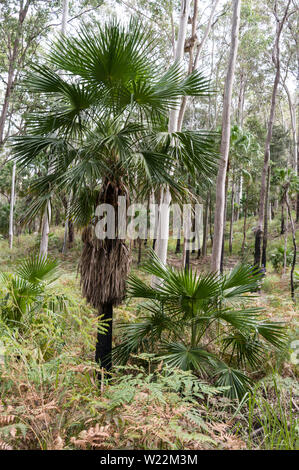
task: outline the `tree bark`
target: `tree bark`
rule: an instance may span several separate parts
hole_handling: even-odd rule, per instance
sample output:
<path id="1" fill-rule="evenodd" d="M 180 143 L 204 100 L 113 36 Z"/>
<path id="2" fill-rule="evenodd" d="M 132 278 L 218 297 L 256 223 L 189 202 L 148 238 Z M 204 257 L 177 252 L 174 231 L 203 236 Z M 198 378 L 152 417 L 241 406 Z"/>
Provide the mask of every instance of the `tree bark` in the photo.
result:
<path id="1" fill-rule="evenodd" d="M 15 189 L 16 169 L 16 163 L 13 164 L 12 173 L 11 192 L 10 203 L 10 207 L 9 228 L 9 248 L 12 249 L 13 247 L 14 225 L 14 214 L 15 194 Z"/>
<path id="2" fill-rule="evenodd" d="M 206 256 L 207 254 L 207 249 L 208 229 L 208 224 L 209 204 L 209 192 L 207 195 L 206 203 L 205 203 L 203 227 L 203 235 L 202 252 L 202 256 Z"/>
<path id="3" fill-rule="evenodd" d="M 279 20 L 277 13 L 277 0 L 275 0 L 274 11 L 276 19 L 276 35 L 272 55 L 272 59 L 276 70 L 271 100 L 270 113 L 264 153 L 264 163 L 261 178 L 261 184 L 259 206 L 259 216 L 258 223 L 256 228 L 255 237 L 254 265 L 259 266 L 261 265 L 261 243 L 263 230 L 263 226 L 265 214 L 265 202 L 268 170 L 270 159 L 270 145 L 272 137 L 276 103 L 277 92 L 280 79 L 280 39 L 283 26 L 285 22 L 290 3 L 290 0 L 288 2 L 282 20 Z"/>
<path id="4" fill-rule="evenodd" d="M 20 6 L 18 20 L 18 30 L 13 44 L 12 51 L 9 57 L 9 66 L 8 71 L 7 82 L 4 95 L 4 99 L 0 116 L 0 148 L 4 143 L 4 134 L 5 124 L 8 112 L 11 96 L 13 89 L 15 85 L 16 71 L 17 61 L 19 53 L 23 24 L 25 19 L 27 15 L 31 0 L 27 0 L 24 6 L 24 0 L 20 1 Z"/>
<path id="5" fill-rule="evenodd" d="M 50 201 L 48 201 L 44 212 L 42 224 L 42 230 L 40 248 L 40 256 L 46 258 L 48 254 L 48 245 L 49 227 L 49 223 L 51 216 L 51 205 Z"/>
<path id="6" fill-rule="evenodd" d="M 262 256 L 261 261 L 262 267 L 266 268 L 267 256 L 267 251 L 268 231 L 268 224 L 269 206 L 269 202 L 270 182 L 270 166 L 268 167 L 267 182 L 266 190 L 265 203 L 265 209 L 264 222 L 263 239 Z"/>
<path id="7" fill-rule="evenodd" d="M 246 197 L 244 209 L 244 215 L 243 232 L 243 237 L 242 246 L 241 250 L 242 258 L 244 258 L 245 248 L 246 241 L 246 237 L 247 225 L 246 227 L 247 221 L 248 201 L 248 194 L 247 192 Z"/>
<path id="8" fill-rule="evenodd" d="M 232 87 L 233 87 L 235 67 L 238 48 L 241 0 L 233 0 L 233 14 L 231 36 L 231 41 L 229 63 L 225 83 L 223 109 L 222 120 L 222 134 L 220 150 L 221 156 L 217 178 L 215 218 L 214 227 L 214 235 L 211 265 L 211 270 L 216 272 L 220 271 L 221 258 L 223 241 L 225 202 L 225 186 L 229 151 L 230 141 Z"/>
<path id="9" fill-rule="evenodd" d="M 286 203 L 288 211 L 288 213 L 291 225 L 292 235 L 293 248 L 294 250 L 292 264 L 290 276 L 291 290 L 291 297 L 294 302 L 295 302 L 295 293 L 294 276 L 294 272 L 296 264 L 297 245 L 296 244 L 296 234 L 295 227 L 291 211 L 290 202 L 289 204 L 288 194 L 286 194 Z"/>
<path id="10" fill-rule="evenodd" d="M 196 69 L 198 62 L 199 57 L 203 47 L 209 35 L 211 28 L 212 24 L 212 20 L 214 16 L 217 5 L 220 0 L 215 0 L 211 10 L 207 26 L 204 33 L 202 40 L 197 45 L 196 54 L 193 62 L 193 54 L 197 39 L 196 31 L 196 27 L 198 12 L 198 0 L 194 0 L 194 11 L 192 21 L 192 30 L 190 44 L 189 55 L 189 59 L 188 74 L 190 74 Z M 181 105 L 178 118 L 178 130 L 181 130 L 186 108 L 187 102 L 187 98 L 185 95 L 182 99 Z"/>
<path id="11" fill-rule="evenodd" d="M 231 203 L 230 225 L 229 240 L 229 253 L 231 256 L 232 252 L 233 232 L 234 213 L 234 208 L 235 190 L 235 185 L 234 178 L 233 176 L 232 184 Z"/>
<path id="12" fill-rule="evenodd" d="M 101 320 L 105 320 L 108 325 L 106 332 L 103 332 L 98 328 L 97 337 L 95 357 L 95 361 L 101 365 L 105 370 L 109 372 L 112 367 L 112 341 L 113 307 L 113 302 L 103 304 L 99 311 L 99 315 L 101 316 Z"/>
<path id="13" fill-rule="evenodd" d="M 169 217 L 171 197 L 169 187 L 167 186 L 161 195 L 161 210 L 159 215 L 158 228 L 158 237 L 155 246 L 157 255 L 165 265 L 167 258 L 168 239 L 169 237 L 168 230 L 169 232 Z M 190 8 L 190 0 L 182 0 L 181 5 L 181 11 L 177 45 L 176 43 L 175 61 L 180 61 L 183 59 L 189 12 Z M 168 132 L 171 133 L 177 131 L 179 111 L 177 107 L 169 112 L 169 117 Z M 153 285 L 160 283 L 160 280 L 154 276 L 152 280 Z"/>

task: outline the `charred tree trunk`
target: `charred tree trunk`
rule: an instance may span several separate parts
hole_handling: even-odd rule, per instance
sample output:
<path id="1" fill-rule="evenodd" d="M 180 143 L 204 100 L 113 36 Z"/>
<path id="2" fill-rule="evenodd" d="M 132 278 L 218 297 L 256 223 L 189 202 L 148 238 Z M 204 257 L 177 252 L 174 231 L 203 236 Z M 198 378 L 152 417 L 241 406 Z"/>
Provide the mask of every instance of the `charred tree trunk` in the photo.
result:
<path id="1" fill-rule="evenodd" d="M 101 321 L 105 321 L 108 326 L 106 332 L 101 331 L 101 329 L 98 329 L 97 336 L 96 348 L 95 357 L 95 361 L 101 365 L 106 371 L 110 371 L 112 367 L 112 336 L 113 314 L 113 302 L 105 303 L 99 308 L 99 316 L 101 317 Z"/>
<path id="2" fill-rule="evenodd" d="M 74 241 L 75 237 L 74 225 L 72 220 L 70 219 L 68 219 L 68 247 L 70 250 L 73 246 Z"/>
<path id="3" fill-rule="evenodd" d="M 177 238 L 176 247 L 175 253 L 177 254 L 181 252 L 181 239 L 179 238 Z"/>

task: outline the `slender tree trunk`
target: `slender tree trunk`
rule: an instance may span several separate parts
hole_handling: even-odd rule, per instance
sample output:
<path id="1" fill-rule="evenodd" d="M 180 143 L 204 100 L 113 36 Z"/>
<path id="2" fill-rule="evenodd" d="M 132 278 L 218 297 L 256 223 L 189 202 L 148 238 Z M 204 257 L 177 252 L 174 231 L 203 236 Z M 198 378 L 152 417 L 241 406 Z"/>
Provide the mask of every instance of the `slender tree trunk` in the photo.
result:
<path id="1" fill-rule="evenodd" d="M 62 11 L 62 18 L 61 29 L 61 33 L 64 35 L 66 31 L 66 27 L 68 18 L 69 4 L 69 0 L 63 0 Z"/>
<path id="2" fill-rule="evenodd" d="M 203 231 L 203 236 L 202 251 L 202 255 L 203 257 L 207 255 L 207 249 L 208 229 L 208 224 L 209 204 L 209 192 L 207 195 L 204 212 Z"/>
<path id="3" fill-rule="evenodd" d="M 71 249 L 73 247 L 75 236 L 74 224 L 72 220 L 70 218 L 68 221 L 68 248 Z"/>
<path id="4" fill-rule="evenodd" d="M 213 244 L 213 237 L 214 239 L 213 231 L 212 208 L 212 194 L 210 189 L 209 196 L 209 230 L 211 245 L 212 248 Z"/>
<path id="5" fill-rule="evenodd" d="M 295 293 L 294 276 L 294 272 L 296 264 L 297 247 L 296 242 L 296 234 L 295 227 L 291 211 L 291 209 L 289 201 L 288 194 L 286 194 L 286 203 L 288 211 L 288 213 L 291 225 L 292 234 L 293 250 L 294 248 L 293 257 L 291 271 L 290 275 L 291 291 L 291 296 L 293 301 L 295 302 Z"/>
<path id="6" fill-rule="evenodd" d="M 40 248 L 40 256 L 43 257 L 47 257 L 48 253 L 48 244 L 49 228 L 49 224 L 51 213 L 51 204 L 49 200 L 44 211 L 42 226 L 42 230 Z"/>
<path id="7" fill-rule="evenodd" d="M 9 248 L 12 249 L 13 247 L 14 224 L 14 214 L 15 194 L 15 189 L 16 169 L 16 163 L 13 164 L 12 173 L 11 191 L 10 202 L 10 207 L 9 228 Z"/>
<path id="8" fill-rule="evenodd" d="M 283 199 L 281 207 L 281 229 L 280 234 L 282 235 L 284 234 L 286 229 L 285 218 L 285 202 Z"/>
<path id="9" fill-rule="evenodd" d="M 263 231 L 263 227 L 265 212 L 265 202 L 268 170 L 270 159 L 270 145 L 272 137 L 276 103 L 277 92 L 280 79 L 280 38 L 283 26 L 285 22 L 290 3 L 290 0 L 288 1 L 283 18 L 280 21 L 277 15 L 277 0 L 275 0 L 274 11 L 276 19 L 276 25 L 277 23 L 275 41 L 272 56 L 276 70 L 271 100 L 270 113 L 266 141 L 265 145 L 264 162 L 261 179 L 261 184 L 259 206 L 259 218 L 255 233 L 255 242 L 254 265 L 260 266 L 261 262 L 261 243 Z"/>
<path id="10" fill-rule="evenodd" d="M 142 253 L 142 239 L 138 237 L 138 257 L 137 264 L 139 265 L 141 263 Z"/>
<path id="11" fill-rule="evenodd" d="M 216 193 L 216 201 L 213 245 L 211 265 L 211 270 L 216 272 L 220 270 L 221 258 L 223 241 L 225 202 L 225 186 L 229 151 L 230 141 L 232 87 L 233 87 L 235 67 L 238 48 L 241 0 L 233 0 L 233 14 L 229 63 L 225 83 L 223 109 L 222 122 L 222 134 L 220 150 L 221 157 L 219 167 L 217 178 Z"/>
<path id="12" fill-rule="evenodd" d="M 221 275 L 223 273 L 224 265 L 224 259 L 225 239 L 226 230 L 227 210 L 227 201 L 228 181 L 228 170 L 227 170 L 225 186 L 225 196 L 224 215 L 223 233 L 222 242 L 221 256 L 220 265 L 220 271 Z M 228 165 L 229 167 L 229 163 L 228 161 Z"/>
<path id="13" fill-rule="evenodd" d="M 179 238 L 177 238 L 175 253 L 177 254 L 181 252 L 181 239 Z"/>
<path id="14" fill-rule="evenodd" d="M 244 215 L 243 232 L 243 237 L 242 246 L 241 250 L 242 258 L 244 258 L 245 248 L 246 241 L 247 223 L 247 216 L 248 206 L 248 202 L 247 197 L 248 199 L 248 194 L 246 194 L 246 199 L 244 209 Z"/>
<path id="15" fill-rule="evenodd" d="M 265 208 L 264 225 L 263 238 L 262 257 L 261 261 L 262 267 L 266 268 L 267 256 L 267 251 L 268 231 L 268 224 L 269 206 L 269 202 L 270 182 L 270 166 L 268 167 L 267 182 L 266 190 L 265 203 Z"/>
<path id="16" fill-rule="evenodd" d="M 234 213 L 234 207 L 235 189 L 235 185 L 234 178 L 233 176 L 232 184 L 231 203 L 230 225 L 229 240 L 229 253 L 231 256 L 232 252 L 233 235 L 233 231 Z"/>
<path id="17" fill-rule="evenodd" d="M 163 192 L 162 190 L 161 201 L 161 210 L 159 216 L 158 238 L 155 246 L 157 255 L 164 264 L 166 264 L 169 233 L 169 222 L 171 195 L 168 185 Z M 182 0 L 181 5 L 181 11 L 178 38 L 176 46 L 175 60 L 180 61 L 183 59 L 185 42 L 186 37 L 188 20 L 190 7 L 190 0 Z M 177 131 L 179 110 L 176 108 L 170 111 L 168 130 L 171 133 Z M 154 276 L 151 284 L 159 284 L 160 280 Z"/>
<path id="18" fill-rule="evenodd" d="M 27 15 L 30 4 L 32 0 L 27 0 L 24 5 L 24 0 L 19 1 L 20 7 L 18 17 L 18 27 L 15 39 L 13 43 L 12 50 L 9 50 L 9 64 L 7 80 L 4 96 L 4 99 L 0 115 L 0 148 L 4 142 L 4 134 L 5 124 L 9 108 L 9 105 L 13 89 L 15 84 L 16 74 L 16 69 L 20 48 L 21 37 L 22 35 L 23 24 Z"/>
<path id="19" fill-rule="evenodd" d="M 198 62 L 199 57 L 203 47 L 209 35 L 211 28 L 213 19 L 217 5 L 220 0 L 215 0 L 212 6 L 208 22 L 202 40 L 197 44 L 196 53 L 194 61 L 193 60 L 193 54 L 197 39 L 196 30 L 198 11 L 198 0 L 194 0 L 194 11 L 192 21 L 192 31 L 190 41 L 188 74 L 190 74 L 196 69 Z M 178 130 L 181 130 L 186 108 L 187 102 L 187 98 L 186 96 L 182 98 L 182 100 L 178 118 Z"/>

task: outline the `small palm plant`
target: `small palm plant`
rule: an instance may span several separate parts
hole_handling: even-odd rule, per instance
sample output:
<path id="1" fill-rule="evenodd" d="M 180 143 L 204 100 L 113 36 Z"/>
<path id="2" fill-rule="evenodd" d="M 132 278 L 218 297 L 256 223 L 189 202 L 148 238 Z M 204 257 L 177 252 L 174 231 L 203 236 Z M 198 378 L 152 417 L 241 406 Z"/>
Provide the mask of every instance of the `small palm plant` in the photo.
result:
<path id="1" fill-rule="evenodd" d="M 262 362 L 268 347 L 283 348 L 285 343 L 286 335 L 283 324 L 262 319 L 258 308 L 246 308 L 245 303 L 249 296 L 247 294 L 256 289 L 261 276 L 250 266 L 238 265 L 228 275 L 220 276 L 213 273 L 198 275 L 191 270 L 179 270 L 163 265 L 157 256 L 152 252 L 150 261 L 144 265 L 145 272 L 163 279 L 163 284 L 152 287 L 133 275 L 129 280 L 129 296 L 146 299 L 142 307 L 144 314 L 142 321 L 135 323 L 121 324 L 124 341 L 114 349 L 114 359 L 119 362 L 126 362 L 131 354 L 143 350 L 155 353 L 171 366 L 187 370 L 193 370 L 202 375 L 215 377 L 217 385 L 227 387 L 227 395 L 231 398 L 241 398 L 250 387 L 251 381 L 244 371 L 248 364 L 254 371 Z"/>
<path id="2" fill-rule="evenodd" d="M 13 327 L 20 327 L 26 315 L 32 315 L 36 311 L 42 307 L 48 307 L 47 287 L 57 278 L 58 273 L 57 262 L 37 255 L 32 255 L 20 263 L 15 273 L 0 272 L 0 285 L 1 289 L 0 298 L 0 317 L 4 322 Z M 51 303 L 53 308 L 54 298 L 51 296 Z M 60 302 L 58 295 L 55 301 Z"/>

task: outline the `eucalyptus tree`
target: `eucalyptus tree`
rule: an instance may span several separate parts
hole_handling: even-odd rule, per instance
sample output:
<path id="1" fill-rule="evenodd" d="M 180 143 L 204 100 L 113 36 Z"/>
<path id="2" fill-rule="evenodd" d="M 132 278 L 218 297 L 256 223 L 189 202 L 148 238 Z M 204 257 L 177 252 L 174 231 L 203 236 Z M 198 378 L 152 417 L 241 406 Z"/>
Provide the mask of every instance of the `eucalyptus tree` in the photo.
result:
<path id="1" fill-rule="evenodd" d="M 275 38 L 272 53 L 272 58 L 275 69 L 275 75 L 272 92 L 266 140 L 265 142 L 264 163 L 262 171 L 261 180 L 258 223 L 255 232 L 255 240 L 254 263 L 255 265 L 260 266 L 262 257 L 261 248 L 261 244 L 265 214 L 267 187 L 267 179 L 269 170 L 270 154 L 270 147 L 273 129 L 277 94 L 278 87 L 280 80 L 280 40 L 282 31 L 287 18 L 291 0 L 288 0 L 281 14 L 279 11 L 278 2 L 279 1 L 275 0 L 273 7 L 273 12 L 276 23 L 276 27 Z"/>
<path id="2" fill-rule="evenodd" d="M 241 0 L 234 0 L 233 5 L 233 11 L 231 35 L 231 41 L 229 61 L 225 83 L 222 122 L 222 134 L 220 150 L 221 158 L 217 177 L 216 196 L 214 238 L 213 243 L 211 265 L 211 269 L 217 272 L 220 270 L 223 241 L 225 210 L 225 192 L 227 168 L 230 141 L 231 119 L 231 109 L 232 91 L 238 46 L 240 18 Z"/>
<path id="3" fill-rule="evenodd" d="M 182 195 L 184 191 L 174 163 L 179 161 L 183 169 L 193 174 L 198 171 L 206 177 L 215 172 L 216 158 L 212 150 L 213 142 L 208 133 L 196 131 L 167 132 L 167 116 L 183 95 L 201 96 L 209 93 L 209 83 L 197 70 L 186 78 L 179 64 L 175 63 L 165 71 L 165 65 L 157 56 L 156 41 L 151 32 L 132 19 L 126 28 L 114 21 L 104 25 L 82 26 L 76 36 L 59 38 L 53 46 L 45 66 L 35 66 L 25 85 L 33 92 L 49 97 L 49 108 L 47 113 L 34 113 L 28 117 L 27 124 L 30 134 L 14 139 L 13 148 L 17 159 L 23 166 L 32 163 L 41 153 L 51 159 L 52 171 L 33 185 L 33 190 L 39 191 L 39 198 L 34 204 L 33 213 L 40 210 L 49 194 L 62 188 L 73 191 L 75 201 L 70 214 L 85 227 L 82 234 L 83 247 L 79 265 L 81 276 L 82 291 L 87 300 L 106 319 L 111 319 L 106 336 L 99 332 L 95 357 L 108 371 L 111 367 L 112 327 L 113 306 L 121 302 L 125 293 L 125 284 L 130 262 L 130 251 L 125 238 L 118 226 L 118 212 L 119 196 L 125 202 L 129 202 L 132 194 L 151 190 L 151 186 L 168 185 L 173 194 Z M 115 238 L 107 237 L 97 238 L 94 227 L 98 220 L 95 210 L 102 203 L 111 205 L 115 210 Z"/>

